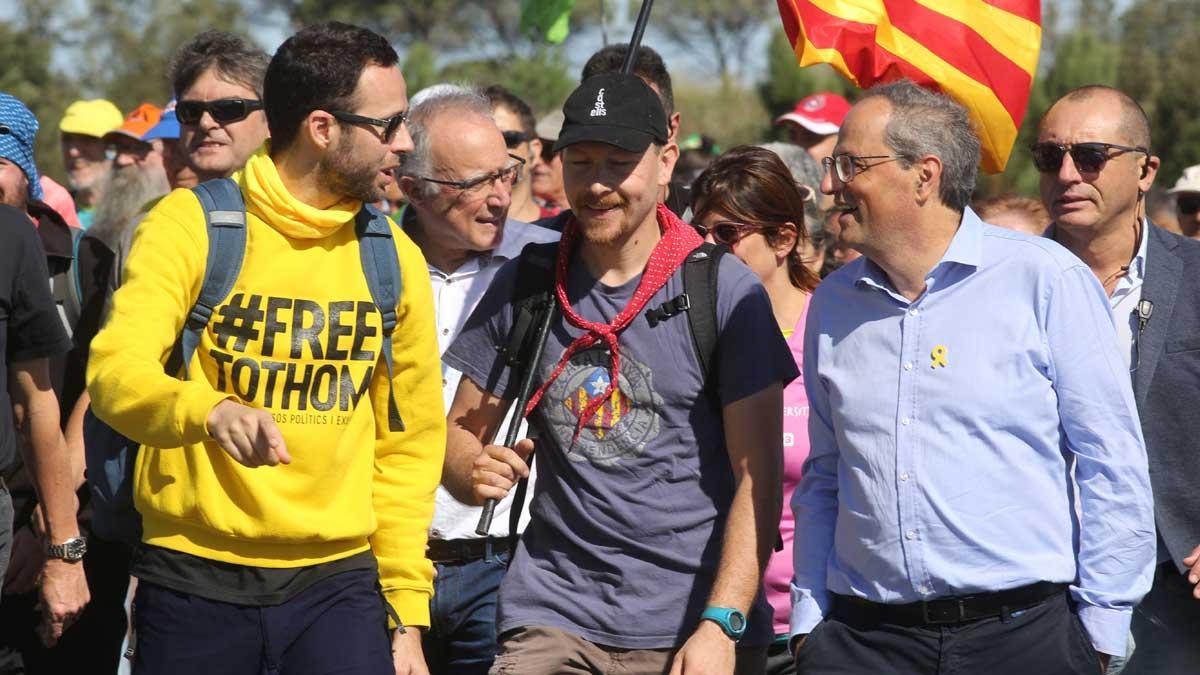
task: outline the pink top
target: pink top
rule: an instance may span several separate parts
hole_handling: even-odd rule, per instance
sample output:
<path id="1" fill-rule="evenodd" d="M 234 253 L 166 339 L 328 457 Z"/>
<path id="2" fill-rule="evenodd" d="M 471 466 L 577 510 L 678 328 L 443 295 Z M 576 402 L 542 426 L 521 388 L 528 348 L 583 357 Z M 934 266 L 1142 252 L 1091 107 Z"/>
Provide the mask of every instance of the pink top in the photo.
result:
<path id="1" fill-rule="evenodd" d="M 766 596 L 774 611 L 774 634 L 780 635 L 789 633 L 790 599 L 790 585 L 793 575 L 793 557 L 794 521 L 790 503 L 792 495 L 800 479 L 802 466 L 810 451 L 808 428 L 809 405 L 802 374 L 786 387 L 783 393 L 783 506 L 780 525 L 783 549 L 772 554 L 764 574 L 764 585 Z M 802 368 L 803 345 L 808 306 L 807 301 L 793 333 L 787 340 L 797 366 Z"/>
<path id="2" fill-rule="evenodd" d="M 43 202 L 57 212 L 70 227 L 80 229 L 81 225 L 77 215 L 75 204 L 67 189 L 43 174 L 40 178 L 40 184 L 43 190 Z"/>

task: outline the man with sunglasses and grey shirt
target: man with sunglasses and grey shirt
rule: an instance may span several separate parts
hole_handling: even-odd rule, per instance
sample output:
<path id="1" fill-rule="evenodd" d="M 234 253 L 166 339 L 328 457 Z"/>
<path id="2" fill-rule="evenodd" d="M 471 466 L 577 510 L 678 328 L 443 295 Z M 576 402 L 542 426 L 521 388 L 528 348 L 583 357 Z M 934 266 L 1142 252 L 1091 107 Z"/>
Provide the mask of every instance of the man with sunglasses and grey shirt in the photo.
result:
<path id="1" fill-rule="evenodd" d="M 523 182 L 524 159 L 516 154 L 493 117 L 498 105 L 481 92 L 455 85 L 437 85 L 413 96 L 409 126 L 415 150 L 402 158 L 399 182 L 409 204 L 401 218 L 401 225 L 425 255 L 432 283 L 439 349 L 443 354 L 460 332 L 502 264 L 518 256 L 526 244 L 557 241 L 560 233 L 509 218 L 515 187 Z M 487 674 L 498 648 L 495 614 L 497 592 L 509 563 L 512 495 L 499 503 L 487 537 L 475 533 L 482 509 L 464 504 L 439 485 L 427 553 L 436 568 L 435 591 L 430 607 L 430 628 L 424 636 L 424 653 L 431 673 Z M 442 363 L 443 395 L 447 408 L 457 391 L 462 372 Z M 516 527 L 518 535 L 528 520 L 527 514 Z"/>
<path id="2" fill-rule="evenodd" d="M 1200 244 L 1157 227 L 1145 216 L 1144 201 L 1159 168 L 1159 158 L 1151 153 L 1151 130 L 1144 110 L 1124 92 L 1104 86 L 1086 86 L 1068 93 L 1042 116 L 1032 158 L 1041 175 L 1041 197 L 1054 222 L 1047 234 L 1082 259 L 1104 286 L 1115 322 L 1119 349 L 1133 386 L 1147 452 L 1157 532 L 1157 562 L 1152 589 L 1133 611 L 1132 632 L 1137 646 L 1125 673 L 1173 673 L 1187 671 L 1200 659 L 1200 598 L 1196 585 L 1200 571 L 1200 499 L 1194 489 L 1200 477 L 1196 448 L 1200 422 L 1192 407 L 1200 392 L 1200 279 L 1184 270 L 1200 269 Z"/>

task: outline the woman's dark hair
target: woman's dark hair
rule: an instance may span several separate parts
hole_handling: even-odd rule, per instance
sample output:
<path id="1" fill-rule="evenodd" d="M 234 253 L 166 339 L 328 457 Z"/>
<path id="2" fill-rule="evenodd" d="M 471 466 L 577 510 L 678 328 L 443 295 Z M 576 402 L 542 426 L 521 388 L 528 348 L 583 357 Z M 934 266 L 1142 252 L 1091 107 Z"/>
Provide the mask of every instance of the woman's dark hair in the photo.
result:
<path id="1" fill-rule="evenodd" d="M 819 282 L 818 278 L 803 262 L 800 246 L 808 237 L 804 222 L 804 195 L 795 182 L 790 171 L 776 154 L 763 148 L 743 145 L 733 148 L 715 160 L 694 182 L 691 189 L 696 221 L 713 212 L 734 221 L 761 226 L 763 234 L 772 245 L 776 243 L 785 223 L 795 223 L 796 239 L 787 259 L 789 278 L 794 286 L 805 291 L 812 291 Z"/>
<path id="2" fill-rule="evenodd" d="M 270 132 L 272 153 L 291 147 L 297 136 L 302 122 L 313 110 L 345 110 L 353 112 L 353 95 L 363 70 L 369 66 L 390 67 L 398 63 L 398 55 L 385 38 L 367 29 L 343 23 L 330 21 L 309 26 L 289 38 L 278 48 L 267 69 L 264 84 L 264 108 Z"/>

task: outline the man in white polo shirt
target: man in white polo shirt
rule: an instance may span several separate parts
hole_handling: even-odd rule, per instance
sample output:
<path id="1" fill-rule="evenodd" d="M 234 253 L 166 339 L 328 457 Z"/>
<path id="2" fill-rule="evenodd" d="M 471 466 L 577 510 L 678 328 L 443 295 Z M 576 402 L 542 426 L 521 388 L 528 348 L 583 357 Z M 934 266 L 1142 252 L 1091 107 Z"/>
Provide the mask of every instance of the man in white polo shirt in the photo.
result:
<path id="1" fill-rule="evenodd" d="M 426 256 L 433 288 L 439 348 L 443 354 L 456 337 L 504 262 L 516 257 L 527 243 L 557 241 L 558 232 L 508 218 L 512 187 L 520 179 L 524 168 L 522 158 L 510 154 L 501 131 L 493 120 L 491 104 L 480 92 L 453 85 L 437 85 L 413 97 L 408 125 L 416 148 L 402 158 L 399 184 L 410 203 L 401 219 L 402 226 Z M 460 503 L 444 487 L 439 485 L 427 554 L 436 566 L 435 593 L 431 605 L 431 626 L 424 639 L 424 653 L 431 672 L 487 673 L 497 649 L 495 614 L 496 594 L 508 564 L 511 496 L 498 504 L 488 537 L 476 535 L 481 509 Z M 462 372 L 442 364 L 443 392 L 447 408 L 457 390 Z"/>

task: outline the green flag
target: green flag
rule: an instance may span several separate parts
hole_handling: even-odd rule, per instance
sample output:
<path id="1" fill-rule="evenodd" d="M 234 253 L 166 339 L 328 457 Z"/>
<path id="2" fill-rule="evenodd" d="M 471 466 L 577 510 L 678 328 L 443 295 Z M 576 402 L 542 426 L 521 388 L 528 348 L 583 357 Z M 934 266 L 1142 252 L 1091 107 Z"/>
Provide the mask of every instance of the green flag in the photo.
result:
<path id="1" fill-rule="evenodd" d="M 522 0 L 520 26 L 522 31 L 528 33 L 532 29 L 537 29 L 548 43 L 559 44 L 569 35 L 569 18 L 576 0 Z"/>

